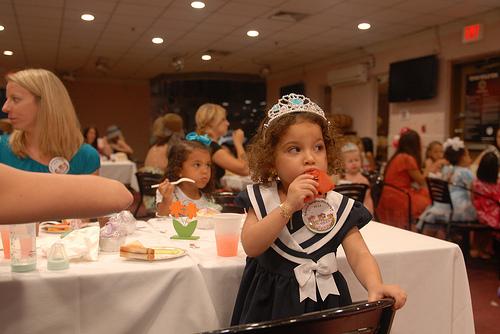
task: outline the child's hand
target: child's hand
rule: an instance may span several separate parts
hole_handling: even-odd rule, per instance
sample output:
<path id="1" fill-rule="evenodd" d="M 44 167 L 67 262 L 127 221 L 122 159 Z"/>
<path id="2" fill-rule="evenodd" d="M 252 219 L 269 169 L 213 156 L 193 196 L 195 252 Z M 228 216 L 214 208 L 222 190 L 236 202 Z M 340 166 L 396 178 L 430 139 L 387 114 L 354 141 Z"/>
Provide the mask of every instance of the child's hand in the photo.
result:
<path id="1" fill-rule="evenodd" d="M 175 185 L 172 185 L 167 178 L 159 185 L 158 189 L 163 198 L 163 202 L 169 203 L 171 202 L 173 198 L 173 194 L 175 187 Z"/>
<path id="2" fill-rule="evenodd" d="M 319 183 L 314 180 L 314 176 L 309 174 L 302 174 L 297 177 L 289 186 L 288 188 L 286 201 L 291 211 L 295 212 L 302 209 L 304 207 L 306 198 L 311 198 L 315 197 L 318 193 L 317 188 Z"/>
<path id="3" fill-rule="evenodd" d="M 374 301 L 379 300 L 385 297 L 390 297 L 395 300 L 394 309 L 397 310 L 401 308 L 405 305 L 407 297 L 406 292 L 397 285 L 389 285 L 383 284 L 375 288 L 368 291 L 368 301 Z"/>

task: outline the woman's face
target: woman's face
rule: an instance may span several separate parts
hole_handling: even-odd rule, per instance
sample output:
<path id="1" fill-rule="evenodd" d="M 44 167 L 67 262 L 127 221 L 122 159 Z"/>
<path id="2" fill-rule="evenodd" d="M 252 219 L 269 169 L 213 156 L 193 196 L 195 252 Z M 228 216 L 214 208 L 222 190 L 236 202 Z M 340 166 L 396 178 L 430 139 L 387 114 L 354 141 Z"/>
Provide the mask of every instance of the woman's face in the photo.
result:
<path id="1" fill-rule="evenodd" d="M 2 111 L 8 114 L 8 117 L 11 121 L 14 129 L 28 131 L 33 130 L 36 124 L 36 116 L 40 109 L 36 96 L 21 86 L 13 82 L 8 82 L 6 88 L 7 99 L 3 106 Z"/>
<path id="2" fill-rule="evenodd" d="M 86 141 L 88 144 L 92 144 L 95 141 L 96 137 L 96 130 L 94 128 L 90 128 L 87 132 L 86 137 Z"/>

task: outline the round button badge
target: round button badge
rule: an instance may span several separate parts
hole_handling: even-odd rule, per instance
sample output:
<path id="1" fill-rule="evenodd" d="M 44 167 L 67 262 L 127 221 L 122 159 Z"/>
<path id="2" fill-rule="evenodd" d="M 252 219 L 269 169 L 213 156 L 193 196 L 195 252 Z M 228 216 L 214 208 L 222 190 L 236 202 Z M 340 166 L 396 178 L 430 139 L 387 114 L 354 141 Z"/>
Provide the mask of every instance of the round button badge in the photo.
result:
<path id="1" fill-rule="evenodd" d="M 49 169 L 50 173 L 61 174 L 66 174 L 69 172 L 70 168 L 69 162 L 64 158 L 62 157 L 55 157 L 50 160 L 49 165 Z"/>
<path id="2" fill-rule="evenodd" d="M 336 223 L 336 214 L 331 204 L 324 199 L 320 198 L 306 204 L 302 211 L 302 216 L 305 226 L 315 233 L 326 233 L 333 229 Z"/>

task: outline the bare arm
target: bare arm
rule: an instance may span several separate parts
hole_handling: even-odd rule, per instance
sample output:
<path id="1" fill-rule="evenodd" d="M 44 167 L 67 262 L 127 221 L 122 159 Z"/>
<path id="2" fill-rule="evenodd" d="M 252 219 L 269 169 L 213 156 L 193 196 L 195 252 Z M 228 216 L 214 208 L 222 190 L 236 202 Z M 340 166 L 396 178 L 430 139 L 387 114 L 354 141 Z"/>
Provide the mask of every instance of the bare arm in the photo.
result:
<path id="1" fill-rule="evenodd" d="M 355 275 L 368 292 L 368 301 L 374 301 L 386 297 L 391 297 L 395 299 L 395 310 L 400 308 L 406 303 L 406 294 L 399 286 L 393 285 L 384 285 L 377 262 L 369 251 L 358 229 L 355 227 L 350 230 L 344 239 L 342 243 L 347 259 Z"/>
<path id="2" fill-rule="evenodd" d="M 414 169 L 416 170 L 408 170 L 408 173 L 410 177 L 413 181 L 417 183 L 422 187 L 426 187 L 426 183 L 424 174 L 423 174 L 418 170 Z"/>
<path id="3" fill-rule="evenodd" d="M 0 191 L 0 201 L 3 207 L 0 211 L 0 224 L 24 223 L 36 221 L 53 220 L 68 218 L 85 218 L 101 216 L 126 209 L 131 203 L 133 198 L 130 192 L 120 182 L 92 175 L 65 175 L 41 173 L 35 173 L 22 171 L 0 164 L 0 183 L 3 187 Z"/>
<path id="4" fill-rule="evenodd" d="M 173 200 L 173 194 L 175 187 L 175 186 L 170 183 L 168 179 L 165 179 L 160 185 L 158 189 L 158 190 L 162 196 L 162 201 L 157 203 L 156 207 L 158 216 L 168 216 L 170 213 L 170 206 Z"/>
<path id="5" fill-rule="evenodd" d="M 238 175 L 245 176 L 249 175 L 248 162 L 244 159 L 240 158 L 236 158 L 228 152 L 222 149 L 221 149 L 213 154 L 212 159 L 213 162 L 220 167 Z"/>

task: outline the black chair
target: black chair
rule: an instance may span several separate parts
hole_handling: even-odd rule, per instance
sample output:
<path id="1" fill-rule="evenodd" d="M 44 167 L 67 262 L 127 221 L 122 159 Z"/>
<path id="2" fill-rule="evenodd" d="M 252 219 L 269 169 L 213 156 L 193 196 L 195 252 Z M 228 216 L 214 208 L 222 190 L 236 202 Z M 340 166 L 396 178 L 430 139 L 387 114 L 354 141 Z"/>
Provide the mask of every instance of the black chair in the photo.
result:
<path id="1" fill-rule="evenodd" d="M 344 307 L 331 309 L 317 312 L 307 313 L 299 316 L 257 323 L 246 324 L 213 331 L 205 333 L 213 334 L 240 333 L 278 333 L 297 334 L 301 333 L 326 334 L 340 334 L 369 333 L 386 334 L 390 332 L 395 312 L 393 309 L 394 300 L 390 299 L 383 299 L 375 302 L 361 302 Z"/>
<path id="2" fill-rule="evenodd" d="M 149 196 L 156 197 L 156 189 L 151 187 L 152 185 L 160 183 L 163 179 L 163 175 L 154 173 L 144 172 L 138 172 L 135 174 L 138 182 L 140 193 L 140 199 L 138 204 L 134 212 L 134 215 L 137 219 L 137 214 L 140 208 L 143 203 L 143 196 Z M 151 215 L 146 215 L 143 217 L 147 217 Z"/>
<path id="3" fill-rule="evenodd" d="M 492 229 L 489 226 L 481 224 L 476 220 L 470 221 L 458 221 L 452 219 L 453 213 L 453 202 L 452 204 L 449 188 L 449 184 L 447 181 L 440 179 L 427 177 L 426 180 L 432 202 L 432 204 L 438 203 L 442 203 L 450 206 L 450 213 L 447 220 L 442 222 L 434 222 L 434 224 L 442 224 L 446 229 L 446 239 L 452 242 L 452 232 L 456 232 L 461 236 L 461 240 L 459 241 L 459 245 L 462 250 L 465 260 L 469 256 L 470 242 L 470 232 L 475 231 L 487 231 Z M 422 223 L 422 231 L 426 225 L 431 223 L 424 220 Z"/>
<path id="4" fill-rule="evenodd" d="M 368 188 L 368 185 L 359 183 L 352 183 L 348 184 L 342 184 L 336 185 L 334 190 L 339 193 L 343 195 L 353 199 L 360 202 L 363 202 L 365 198 L 366 192 Z"/>
<path id="5" fill-rule="evenodd" d="M 244 209 L 237 205 L 235 201 L 235 197 L 239 194 L 235 192 L 218 192 L 220 193 L 215 193 L 213 196 L 214 202 L 222 206 L 222 212 L 225 213 L 244 213 Z"/>

